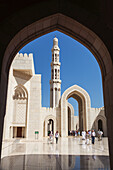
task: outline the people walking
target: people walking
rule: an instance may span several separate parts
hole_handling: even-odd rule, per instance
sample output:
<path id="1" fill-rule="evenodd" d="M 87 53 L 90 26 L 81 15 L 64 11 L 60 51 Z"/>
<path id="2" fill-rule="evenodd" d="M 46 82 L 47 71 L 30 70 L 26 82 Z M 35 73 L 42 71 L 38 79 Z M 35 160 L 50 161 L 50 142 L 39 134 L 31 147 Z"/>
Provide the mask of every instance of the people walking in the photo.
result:
<path id="1" fill-rule="evenodd" d="M 91 130 L 88 130 L 89 136 L 89 140 L 91 140 Z"/>
<path id="2" fill-rule="evenodd" d="M 77 131 L 75 131 L 75 137 L 77 137 Z"/>
<path id="3" fill-rule="evenodd" d="M 53 135 L 52 130 L 49 135 L 49 142 L 52 143 L 53 143 Z"/>
<path id="4" fill-rule="evenodd" d="M 98 135 L 98 141 L 102 140 L 102 137 L 103 133 L 99 128 Z"/>
<path id="5" fill-rule="evenodd" d="M 78 137 L 80 137 L 80 131 L 78 131 Z"/>
<path id="6" fill-rule="evenodd" d="M 86 133 L 86 144 L 89 144 L 89 134 L 87 130 Z"/>
<path id="7" fill-rule="evenodd" d="M 95 142 L 95 135 L 96 135 L 94 130 L 93 129 L 91 134 L 92 140 L 92 144 L 96 143 Z"/>
<path id="8" fill-rule="evenodd" d="M 83 129 L 82 134 L 82 140 L 85 140 L 86 136 L 86 133 Z"/>
<path id="9" fill-rule="evenodd" d="M 56 141 L 56 145 L 58 143 L 58 139 L 59 135 L 58 131 L 56 131 L 55 135 Z"/>

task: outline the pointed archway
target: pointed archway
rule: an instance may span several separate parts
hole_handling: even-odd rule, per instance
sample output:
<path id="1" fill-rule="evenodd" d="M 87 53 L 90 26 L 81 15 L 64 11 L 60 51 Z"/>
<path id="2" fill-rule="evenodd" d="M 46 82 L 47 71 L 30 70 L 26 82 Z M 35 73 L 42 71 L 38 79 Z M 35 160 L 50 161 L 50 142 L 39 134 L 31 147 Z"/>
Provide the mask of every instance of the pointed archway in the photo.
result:
<path id="1" fill-rule="evenodd" d="M 54 115 L 50 115 L 46 117 L 43 124 L 43 136 L 47 137 L 48 136 L 48 132 L 51 131 L 52 131 L 53 134 L 55 134 L 57 125 L 57 122 L 56 117 L 52 116 Z"/>
<path id="2" fill-rule="evenodd" d="M 90 118 L 91 118 L 90 115 L 90 109 L 91 105 L 90 102 L 90 98 L 88 94 L 85 90 L 80 87 L 76 85 L 75 85 L 73 86 L 72 86 L 66 90 L 63 94 L 61 98 L 61 136 L 65 137 L 68 136 L 68 112 L 67 107 L 68 103 L 67 100 L 71 97 L 72 97 L 78 101 L 79 105 L 79 129 L 81 132 L 84 128 L 84 130 L 88 130 L 91 129 Z"/>

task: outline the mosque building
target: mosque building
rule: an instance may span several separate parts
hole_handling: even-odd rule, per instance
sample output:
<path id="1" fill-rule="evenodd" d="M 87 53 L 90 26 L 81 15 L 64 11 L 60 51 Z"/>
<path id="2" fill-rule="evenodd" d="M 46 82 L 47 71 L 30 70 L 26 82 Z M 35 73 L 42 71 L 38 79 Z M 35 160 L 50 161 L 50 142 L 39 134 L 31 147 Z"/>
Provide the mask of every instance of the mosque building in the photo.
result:
<path id="1" fill-rule="evenodd" d="M 91 102 L 89 94 L 82 88 L 78 85 L 74 85 L 65 90 L 61 97 L 61 91 L 60 68 L 60 49 L 58 45 L 58 39 L 55 37 L 53 40 L 52 54 L 51 69 L 50 92 L 50 108 L 42 107 L 41 100 L 42 95 L 41 92 L 41 74 L 35 74 L 33 58 L 33 54 L 26 54 L 18 53 L 15 57 L 12 63 L 9 73 L 9 77 L 7 97 L 6 112 L 5 118 L 4 125 L 3 139 L 22 138 L 30 139 L 34 139 L 37 132 L 39 138 L 48 136 L 48 131 L 52 131 L 54 135 L 57 130 L 61 137 L 68 137 L 68 131 L 73 130 L 88 130 L 95 129 L 97 132 L 99 128 L 104 132 L 104 136 L 107 136 L 107 132 L 106 119 L 104 109 L 104 107 L 100 108 L 91 108 Z M 69 97 L 73 97 L 78 103 L 79 116 L 74 116 L 74 109 L 72 105 L 68 101 Z"/>

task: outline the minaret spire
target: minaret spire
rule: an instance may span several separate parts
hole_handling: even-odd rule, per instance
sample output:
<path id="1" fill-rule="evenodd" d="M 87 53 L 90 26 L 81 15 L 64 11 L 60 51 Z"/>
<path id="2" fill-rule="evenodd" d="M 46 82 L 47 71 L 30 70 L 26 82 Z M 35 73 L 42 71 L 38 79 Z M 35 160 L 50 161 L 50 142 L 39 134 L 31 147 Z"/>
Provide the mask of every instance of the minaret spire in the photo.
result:
<path id="1" fill-rule="evenodd" d="M 58 46 L 58 39 L 56 38 L 56 34 L 55 37 L 53 40 L 53 47 L 51 51 L 52 51 L 52 56 L 51 69 L 51 73 L 50 88 L 50 107 L 54 107 L 52 108 L 58 107 L 60 98 L 61 96 L 61 87 L 60 72 L 60 67 L 61 63 L 59 61 L 59 54 L 60 48 Z"/>

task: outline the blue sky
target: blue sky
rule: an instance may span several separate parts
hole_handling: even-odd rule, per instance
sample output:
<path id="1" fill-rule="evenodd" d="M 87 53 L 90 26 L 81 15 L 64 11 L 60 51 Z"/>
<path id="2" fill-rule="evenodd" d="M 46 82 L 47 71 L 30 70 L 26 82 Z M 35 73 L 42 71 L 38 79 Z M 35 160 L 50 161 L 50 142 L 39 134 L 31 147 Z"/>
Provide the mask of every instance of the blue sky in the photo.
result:
<path id="1" fill-rule="evenodd" d="M 104 106 L 103 97 L 102 79 L 100 69 L 98 64 L 95 58 L 89 50 L 81 44 L 75 40 L 68 36 L 58 31 L 54 31 L 38 38 L 28 44 L 22 48 L 19 52 L 25 53 L 30 54 L 28 53 L 33 53 L 35 69 L 35 73 L 37 74 L 41 74 L 42 76 L 42 106 L 45 107 L 49 107 L 50 105 L 50 88 L 49 81 L 51 78 L 51 69 L 50 65 L 52 58 L 51 47 L 52 49 L 53 43 L 53 39 L 56 35 L 59 41 L 60 52 L 61 72 L 61 78 L 62 82 L 61 87 L 61 93 L 63 94 L 64 91 L 71 86 L 75 84 L 79 85 L 80 86 L 86 90 L 89 94 L 91 99 L 91 107 L 98 108 Z M 74 107 L 75 111 L 75 115 L 78 114 L 78 107 L 77 109 L 78 104 L 77 103 L 74 99 L 70 98 L 69 101 Z"/>

